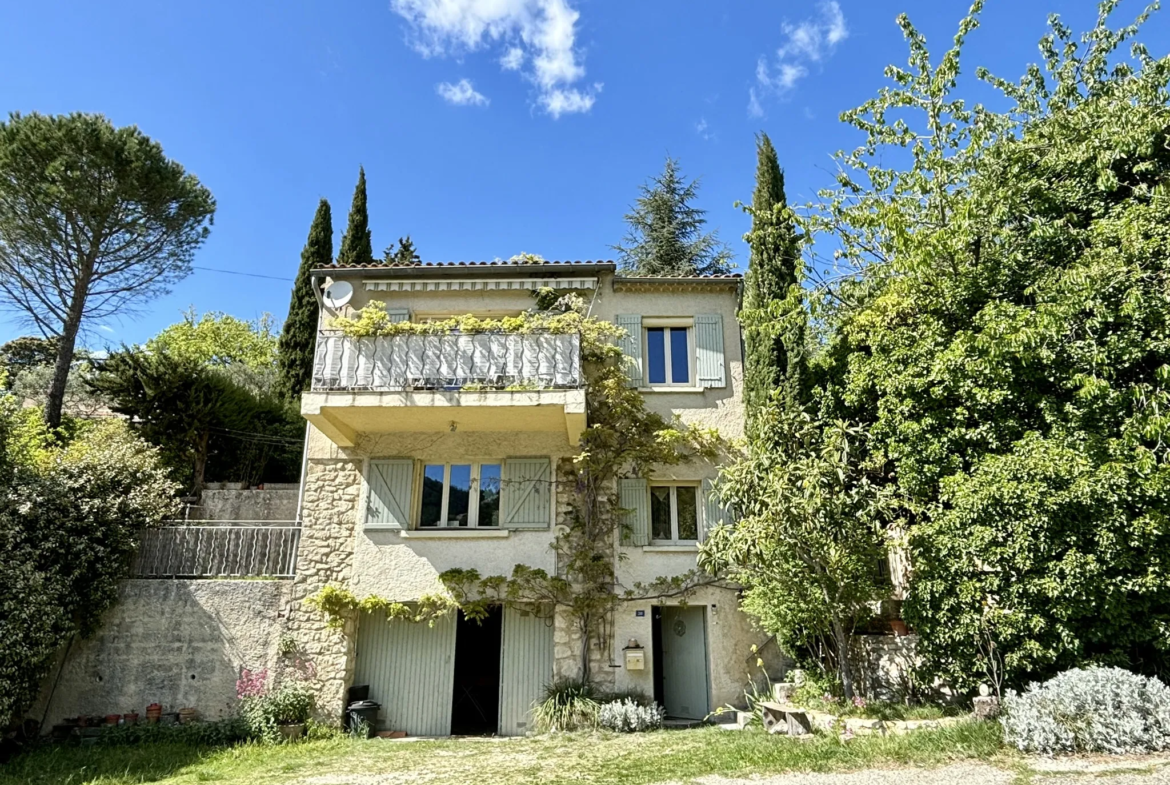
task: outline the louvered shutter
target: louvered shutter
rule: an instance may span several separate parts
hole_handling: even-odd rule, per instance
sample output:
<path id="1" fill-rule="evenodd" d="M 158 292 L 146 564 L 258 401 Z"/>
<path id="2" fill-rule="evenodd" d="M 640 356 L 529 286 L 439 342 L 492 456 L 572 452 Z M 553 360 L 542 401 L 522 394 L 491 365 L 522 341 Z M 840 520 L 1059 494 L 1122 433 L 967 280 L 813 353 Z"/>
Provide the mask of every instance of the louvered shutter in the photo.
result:
<path id="1" fill-rule="evenodd" d="M 642 351 L 642 317 L 638 315 L 617 315 L 615 324 L 625 330 L 628 335 L 620 340 L 619 345 L 625 355 L 630 358 L 627 362 L 627 370 L 629 377 L 629 384 L 633 387 L 642 387 L 644 375 Z"/>
<path id="2" fill-rule="evenodd" d="M 622 544 L 634 546 L 645 546 L 650 544 L 650 505 L 648 480 L 643 479 L 620 479 L 619 484 L 619 504 L 625 511 Z"/>
<path id="3" fill-rule="evenodd" d="M 414 471 L 414 462 L 409 459 L 390 459 L 369 461 L 368 483 L 369 489 L 365 526 L 369 528 L 409 529 Z"/>
<path id="4" fill-rule="evenodd" d="M 700 524 L 699 541 L 704 541 L 709 530 L 715 526 L 723 524 L 729 525 L 733 523 L 730 508 L 725 505 L 714 491 L 712 479 L 704 479 L 702 483 L 702 490 L 704 510 L 704 516 Z"/>
<path id="5" fill-rule="evenodd" d="M 410 313 L 409 309 L 403 308 L 387 308 L 387 314 L 391 323 L 402 322 L 410 321 Z"/>
<path id="6" fill-rule="evenodd" d="M 720 314 L 701 314 L 695 316 L 697 367 L 697 379 L 699 387 L 710 388 L 726 387 L 724 342 L 722 318 Z"/>
<path id="7" fill-rule="evenodd" d="M 549 529 L 552 499 L 551 464 L 549 458 L 512 458 L 504 461 L 502 484 L 502 506 L 501 527 L 507 529 Z"/>

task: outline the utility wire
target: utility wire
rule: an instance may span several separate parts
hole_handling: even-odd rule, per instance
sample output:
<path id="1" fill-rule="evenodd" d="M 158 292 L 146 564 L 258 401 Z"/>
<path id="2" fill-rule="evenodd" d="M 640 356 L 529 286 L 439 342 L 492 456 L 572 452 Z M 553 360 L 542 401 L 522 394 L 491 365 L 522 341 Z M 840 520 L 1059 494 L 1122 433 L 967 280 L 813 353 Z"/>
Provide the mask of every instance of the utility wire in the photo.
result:
<path id="1" fill-rule="evenodd" d="M 245 272 L 198 266 L 192 266 L 192 269 L 197 270 L 206 271 L 250 277 L 289 282 L 295 281 L 289 278 L 273 276 Z"/>

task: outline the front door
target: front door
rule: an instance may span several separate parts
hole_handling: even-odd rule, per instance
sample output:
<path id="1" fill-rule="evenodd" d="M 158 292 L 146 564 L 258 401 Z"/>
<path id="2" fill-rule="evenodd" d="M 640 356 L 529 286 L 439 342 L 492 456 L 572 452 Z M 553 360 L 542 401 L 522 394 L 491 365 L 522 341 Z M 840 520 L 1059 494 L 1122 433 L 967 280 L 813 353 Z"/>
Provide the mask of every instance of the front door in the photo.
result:
<path id="1" fill-rule="evenodd" d="M 675 607 L 663 606 L 661 610 L 660 634 L 663 704 L 668 717 L 682 719 L 703 720 L 709 712 L 708 695 L 707 650 L 705 628 L 705 607 Z"/>

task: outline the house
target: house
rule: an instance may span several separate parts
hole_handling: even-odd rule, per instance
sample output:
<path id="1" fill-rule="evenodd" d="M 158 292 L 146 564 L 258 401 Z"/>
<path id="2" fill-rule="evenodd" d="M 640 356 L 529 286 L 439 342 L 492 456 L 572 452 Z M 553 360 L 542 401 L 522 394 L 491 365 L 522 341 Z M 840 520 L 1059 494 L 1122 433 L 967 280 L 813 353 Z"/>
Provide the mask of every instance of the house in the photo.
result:
<path id="1" fill-rule="evenodd" d="M 365 614 L 336 629 L 302 602 L 327 585 L 406 604 L 444 591 L 438 575 L 454 568 L 507 577 L 518 564 L 557 574 L 555 541 L 568 509 L 566 476 L 589 422 L 578 335 L 402 335 L 354 339 L 332 329 L 334 320 L 380 301 L 392 321 L 428 322 L 469 314 L 482 318 L 515 316 L 534 307 L 533 293 L 544 288 L 576 293 L 586 301 L 589 315 L 624 327 L 632 379 L 649 409 L 733 439 L 743 435 L 742 350 L 737 322 L 740 277 L 645 278 L 622 275 L 612 263 L 499 263 L 332 268 L 315 271 L 315 286 L 323 295 L 313 386 L 302 398 L 302 413 L 312 426 L 307 440 L 300 548 L 288 623 L 325 685 L 320 705 L 339 712 L 350 685 L 369 685 L 371 698 L 383 704 L 382 724 L 417 736 L 462 733 L 523 734 L 530 725 L 529 709 L 554 678 L 579 676 L 587 655 L 592 677 L 601 687 L 652 694 L 673 718 L 696 720 L 741 697 L 745 680 L 758 671 L 753 647 L 768 642 L 738 608 L 734 587 L 702 586 L 686 597 L 648 597 L 620 601 L 585 656 L 578 627 L 564 609 L 495 608 L 478 622 L 455 612 L 426 625 Z M 613 549 L 618 590 L 696 569 L 697 543 L 723 513 L 709 494 L 718 467 L 704 461 L 688 461 L 617 482 L 630 528 Z"/>

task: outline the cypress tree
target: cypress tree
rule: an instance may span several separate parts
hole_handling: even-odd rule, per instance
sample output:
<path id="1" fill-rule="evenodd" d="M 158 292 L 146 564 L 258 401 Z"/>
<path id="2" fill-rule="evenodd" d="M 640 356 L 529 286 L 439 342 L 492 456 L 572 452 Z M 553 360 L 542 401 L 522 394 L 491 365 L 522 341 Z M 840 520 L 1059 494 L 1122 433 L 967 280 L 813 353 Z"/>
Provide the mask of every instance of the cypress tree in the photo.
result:
<path id="1" fill-rule="evenodd" d="M 727 273 L 731 267 L 732 252 L 718 237 L 717 232 L 704 233 L 706 211 L 691 205 L 697 194 L 698 181 L 687 182 L 679 169 L 677 160 L 668 157 L 662 174 L 641 186 L 641 195 L 625 218 L 629 228 L 623 244 L 612 246 L 620 255 L 623 269 L 644 276 L 668 276 L 681 277 Z"/>
<path id="2" fill-rule="evenodd" d="M 366 180 L 364 167 L 359 167 L 359 180 L 355 188 L 346 231 L 342 238 L 337 260 L 338 266 L 350 266 L 373 263 L 372 239 L 369 227 Z"/>
<path id="3" fill-rule="evenodd" d="M 398 250 L 395 254 L 395 260 L 398 265 L 413 265 L 421 262 L 421 259 L 409 234 L 404 238 L 400 238 Z"/>
<path id="4" fill-rule="evenodd" d="M 321 199 L 312 222 L 307 241 L 302 251 L 300 264 L 291 295 L 289 310 L 279 341 L 277 358 L 278 372 L 276 388 L 279 393 L 289 398 L 298 399 L 301 393 L 308 390 L 311 384 L 318 319 L 318 304 L 311 287 L 311 271 L 329 266 L 332 262 L 332 225 L 330 205 L 326 199 Z"/>
<path id="5" fill-rule="evenodd" d="M 800 250 L 799 237 L 787 206 L 783 173 L 780 168 L 775 148 L 766 134 L 761 133 L 757 140 L 757 166 L 756 183 L 751 210 L 752 228 L 745 238 L 750 247 L 749 265 L 745 278 L 741 319 L 744 323 L 745 365 L 744 396 L 749 428 L 759 411 L 768 405 L 775 390 L 783 387 L 785 396 L 799 401 L 805 332 L 801 315 L 795 311 L 800 304 Z M 777 319 L 775 308 L 786 310 L 793 319 Z"/>

